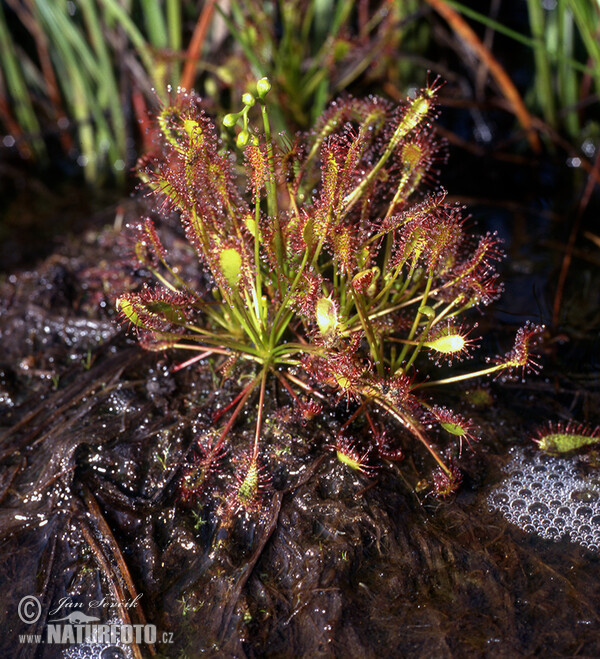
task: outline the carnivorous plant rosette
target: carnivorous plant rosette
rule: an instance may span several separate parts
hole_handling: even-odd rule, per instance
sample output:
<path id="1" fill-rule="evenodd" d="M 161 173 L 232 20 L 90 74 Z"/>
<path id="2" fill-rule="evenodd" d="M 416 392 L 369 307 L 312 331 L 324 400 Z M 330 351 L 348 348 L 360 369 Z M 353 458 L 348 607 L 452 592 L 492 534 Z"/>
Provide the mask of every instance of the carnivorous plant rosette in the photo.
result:
<path id="1" fill-rule="evenodd" d="M 273 139 L 266 100 L 271 84 L 262 78 L 253 93 L 243 95 L 243 110 L 223 118 L 226 128 L 240 127 L 236 142 L 244 157 L 247 182 L 240 186 L 234 158 L 219 141 L 216 129 L 194 94 L 181 92 L 157 114 L 160 142 L 156 152 L 139 160 L 140 179 L 162 202 L 162 208 L 178 212 L 188 241 L 195 251 L 206 283 L 202 288 L 183 279 L 178 268 L 172 265 L 150 218 L 143 222 L 136 248 L 137 259 L 157 278 L 157 285 L 121 296 L 116 303 L 123 317 L 136 327 L 141 344 L 148 350 L 183 349 L 198 353 L 190 362 L 210 358 L 239 361 L 249 377 L 218 422 L 222 423 L 182 481 L 197 482 L 199 492 L 212 463 L 230 442 L 231 428 L 247 405 L 254 407 L 253 449 L 238 462 L 232 508 L 252 511 L 269 481 L 261 456 L 267 387 L 275 387 L 308 419 L 319 415 L 323 406 L 346 402 L 349 415 L 336 444 L 337 455 L 348 468 L 364 471 L 367 452 L 360 453 L 348 437 L 357 418 L 367 419 L 374 441 L 373 450 L 386 460 L 402 455 L 390 434 L 380 433 L 377 418 L 385 418 L 407 430 L 429 453 L 438 466 L 434 487 L 440 494 L 452 493 L 460 480 L 460 471 L 445 459 L 426 427 L 435 424 L 452 439 L 472 441 L 475 431 L 472 421 L 424 396 L 436 387 L 492 374 L 537 371 L 532 349 L 542 328 L 529 324 L 519 330 L 513 349 L 483 369 L 436 379 L 429 374 L 436 368 L 454 368 L 476 348 L 473 327 L 463 313 L 494 301 L 502 291 L 494 265 L 503 257 L 499 241 L 493 233 L 477 238 L 466 229 L 462 206 L 447 202 L 444 190 L 432 190 L 436 164 L 444 160 L 430 122 L 435 115 L 436 84 L 430 85 L 398 108 L 378 97 L 336 100 L 304 140 Z M 260 115 L 262 130 L 252 127 Z"/>

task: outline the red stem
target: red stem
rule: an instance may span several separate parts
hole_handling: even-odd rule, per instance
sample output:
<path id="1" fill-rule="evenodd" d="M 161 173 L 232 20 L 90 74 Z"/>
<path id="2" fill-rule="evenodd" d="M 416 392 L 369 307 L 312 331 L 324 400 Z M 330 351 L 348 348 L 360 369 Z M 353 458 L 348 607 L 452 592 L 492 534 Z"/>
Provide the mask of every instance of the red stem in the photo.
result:
<path id="1" fill-rule="evenodd" d="M 200 57 L 204 40 L 214 12 L 215 0 L 208 0 L 197 22 L 186 54 L 186 58 L 181 80 L 181 87 L 185 89 L 190 89 L 193 87 L 197 63 Z"/>
<path id="2" fill-rule="evenodd" d="M 235 402 L 239 400 L 238 404 L 220 436 L 215 446 L 215 451 L 218 451 L 223 445 L 225 438 L 240 412 L 243 408 L 250 394 L 258 382 L 258 378 L 255 378 L 241 393 L 223 412 L 230 408 Z M 222 413 L 218 415 L 220 417 Z"/>

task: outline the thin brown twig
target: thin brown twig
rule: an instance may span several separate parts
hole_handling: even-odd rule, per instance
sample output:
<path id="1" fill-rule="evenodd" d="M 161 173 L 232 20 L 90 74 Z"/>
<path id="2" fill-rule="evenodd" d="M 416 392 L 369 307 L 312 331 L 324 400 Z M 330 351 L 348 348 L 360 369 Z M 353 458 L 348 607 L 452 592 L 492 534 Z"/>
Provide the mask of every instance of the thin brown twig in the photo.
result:
<path id="1" fill-rule="evenodd" d="M 99 505 L 96 499 L 90 490 L 84 486 L 84 498 L 91 516 L 94 520 L 105 544 L 109 547 L 112 553 L 131 598 L 135 601 L 139 599 L 137 590 L 135 586 L 129 570 L 117 542 L 111 530 L 102 513 Z M 146 625 L 146 619 L 142 609 L 136 603 L 135 607 L 129 607 L 136 612 L 140 624 Z"/>
<path id="2" fill-rule="evenodd" d="M 540 119 L 534 117 L 534 126 L 541 132 L 545 132 L 555 145 L 559 146 L 569 157 L 578 159 L 581 168 L 585 170 L 588 175 L 595 181 L 595 183 L 600 185 L 600 170 L 593 164 L 578 150 L 574 147 L 572 143 L 565 139 L 554 129 Z"/>
<path id="3" fill-rule="evenodd" d="M 19 153 L 20 157 L 26 160 L 32 157 L 31 151 L 24 139 L 23 132 L 18 122 L 14 117 L 8 102 L 8 96 L 4 88 L 3 81 L 0 76 L 0 117 L 8 132 L 15 140 L 15 146 Z"/>
<path id="4" fill-rule="evenodd" d="M 504 95 L 509 102 L 514 113 L 527 133 L 527 138 L 533 151 L 537 153 L 541 152 L 541 144 L 538 136 L 534 129 L 532 118 L 513 82 L 499 62 L 487 48 L 461 15 L 442 0 L 425 0 L 429 5 L 446 20 L 457 35 L 467 43 L 485 64 L 501 89 Z"/>
<path id="5" fill-rule="evenodd" d="M 596 246 L 600 247 L 600 236 L 593 234 L 592 232 L 586 231 L 585 233 L 584 231 L 584 236 L 594 243 Z"/>
<path id="6" fill-rule="evenodd" d="M 79 523 L 81 531 L 96 560 L 100 569 L 105 576 L 108 582 L 112 597 L 117 606 L 119 619 L 125 624 L 131 625 L 132 622 L 127 609 L 125 605 L 126 601 L 125 594 L 121 585 L 111 569 L 110 563 L 103 551 L 101 545 L 95 537 L 92 530 L 84 520 L 80 520 Z M 130 647 L 135 659 L 142 659 L 141 651 L 137 643 L 133 641 Z M 154 654 L 153 647 L 150 653 Z"/>
<path id="7" fill-rule="evenodd" d="M 593 189 L 597 181 L 597 177 L 600 173 L 600 151 L 599 149 L 592 170 L 588 176 L 585 188 L 580 202 L 578 207 L 577 214 L 572 226 L 566 251 L 563 259 L 554 300 L 552 322 L 553 328 L 557 329 L 567 275 L 572 261 L 576 240 L 580 227 L 583 214 L 589 203 Z"/>
<path id="8" fill-rule="evenodd" d="M 36 13 L 37 11 L 33 0 L 28 0 L 29 8 L 29 17 L 22 6 L 12 0 L 7 0 L 26 27 L 35 41 L 42 74 L 45 81 L 48 98 L 53 108 L 54 116 L 59 126 L 61 121 L 68 118 L 63 106 L 57 80 L 50 53 L 47 34 L 44 30 Z M 63 149 L 68 153 L 73 147 L 73 140 L 68 132 L 61 130 L 59 136 Z"/>
<path id="9" fill-rule="evenodd" d="M 208 0 L 197 22 L 188 48 L 186 53 L 184 69 L 181 78 L 181 87 L 185 89 L 190 89 L 193 87 L 196 70 L 196 66 L 199 59 L 208 28 L 214 12 L 215 0 Z"/>
<path id="10" fill-rule="evenodd" d="M 600 267 L 600 257 L 595 256 L 595 254 L 583 249 L 574 248 L 571 251 L 573 257 L 591 264 L 597 267 Z M 559 252 L 565 253 L 569 251 L 569 247 L 562 242 L 555 240 L 540 240 L 540 245 Z M 597 244 L 600 246 L 600 238 Z M 587 236 L 587 232 L 583 234 Z"/>

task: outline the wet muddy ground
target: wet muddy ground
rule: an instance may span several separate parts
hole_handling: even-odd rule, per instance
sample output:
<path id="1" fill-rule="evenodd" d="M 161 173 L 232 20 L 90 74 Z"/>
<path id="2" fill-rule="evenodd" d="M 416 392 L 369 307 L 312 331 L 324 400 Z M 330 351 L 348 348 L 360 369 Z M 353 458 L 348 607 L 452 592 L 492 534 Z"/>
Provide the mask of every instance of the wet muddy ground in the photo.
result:
<path id="1" fill-rule="evenodd" d="M 546 336 L 543 374 L 524 383 L 488 383 L 488 401 L 469 412 L 482 429 L 482 441 L 464 459 L 465 482 L 455 499 L 439 502 L 420 486 L 432 466 L 409 438 L 400 438 L 409 457 L 401 463 L 381 463 L 370 476 L 349 474 L 328 446 L 349 411 L 344 402 L 319 424 L 303 426 L 287 413 L 285 392 L 269 390 L 272 405 L 267 426 L 272 487 L 260 515 L 222 520 L 218 502 L 227 490 L 227 455 L 213 490 L 195 503 L 182 502 L 178 484 L 197 436 L 210 430 L 211 414 L 236 396 L 235 376 L 226 382 L 206 363 L 176 372 L 172 368 L 186 356 L 145 353 L 114 319 L 114 298 L 121 290 L 138 285 L 146 275 L 128 266 L 130 249 L 121 229 L 96 227 L 61 246 L 30 269 L 7 274 L 0 284 L 0 551 L 3 557 L 0 594 L 5 617 L 1 656 L 41 657 L 198 656 L 240 657 L 341 656 L 347 657 L 600 656 L 600 555 L 564 538 L 556 542 L 527 533 L 490 508 L 488 496 L 500 480 L 512 445 L 530 446 L 533 429 L 550 418 L 599 422 L 600 385 L 598 375 L 598 269 L 593 264 L 576 271 L 571 281 L 562 336 Z M 106 621 L 156 625 L 158 642 L 110 649 L 106 644 L 38 645 L 19 641 L 19 634 L 45 633 L 48 622 L 67 615 L 70 605 Z M 508 346 L 525 310 L 518 302 L 523 283 L 544 277 L 531 253 L 521 254 L 513 241 L 514 258 L 507 270 L 510 300 L 519 317 L 512 323 L 499 307 L 494 322 L 481 320 L 484 353 Z M 29 626 L 18 618 L 19 601 L 33 594 L 43 606 L 38 621 Z M 236 425 L 236 443 L 250 443 L 251 418 Z"/>

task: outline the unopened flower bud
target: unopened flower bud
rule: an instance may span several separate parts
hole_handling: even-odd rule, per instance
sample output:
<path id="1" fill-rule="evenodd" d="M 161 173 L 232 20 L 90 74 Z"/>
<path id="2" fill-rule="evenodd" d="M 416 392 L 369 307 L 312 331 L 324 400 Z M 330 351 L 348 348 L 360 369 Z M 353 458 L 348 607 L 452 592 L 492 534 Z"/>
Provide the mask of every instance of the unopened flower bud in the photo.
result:
<path id="1" fill-rule="evenodd" d="M 234 126 L 237 122 L 239 118 L 239 113 L 231 113 L 224 116 L 223 121 L 223 125 L 226 127 L 230 128 Z"/>
<path id="2" fill-rule="evenodd" d="M 262 101 L 271 89 L 271 83 L 267 77 L 262 77 L 257 83 L 257 94 Z"/>
<path id="3" fill-rule="evenodd" d="M 247 129 L 243 129 L 238 135 L 236 140 L 236 144 L 238 148 L 242 148 L 246 146 L 248 143 L 250 139 L 250 134 L 248 130 Z"/>
<path id="4" fill-rule="evenodd" d="M 250 93 L 244 93 L 242 97 L 242 101 L 245 105 L 249 107 L 253 107 L 255 103 L 256 100 L 254 96 Z"/>

